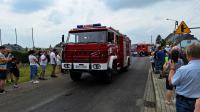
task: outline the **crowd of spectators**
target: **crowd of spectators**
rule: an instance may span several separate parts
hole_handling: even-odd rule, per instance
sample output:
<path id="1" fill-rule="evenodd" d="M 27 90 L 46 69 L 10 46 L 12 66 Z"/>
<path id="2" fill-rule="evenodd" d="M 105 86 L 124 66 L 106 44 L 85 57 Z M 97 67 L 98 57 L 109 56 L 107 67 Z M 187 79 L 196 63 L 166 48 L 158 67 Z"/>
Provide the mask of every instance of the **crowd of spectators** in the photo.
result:
<path id="1" fill-rule="evenodd" d="M 175 89 L 176 97 L 176 112 L 200 112 L 200 82 L 199 84 L 200 76 L 200 45 L 198 44 L 194 44 L 189 46 L 185 49 L 181 49 L 176 46 L 172 47 L 168 46 L 163 47 L 159 46 L 156 50 L 152 52 L 150 57 L 150 61 L 152 65 L 153 72 L 160 75 L 159 79 L 166 78 L 166 90 L 165 103 L 169 105 L 172 104 L 172 98 L 174 89 Z"/>
<path id="2" fill-rule="evenodd" d="M 44 50 L 39 51 L 33 50 L 31 50 L 27 53 L 29 54 L 27 58 L 29 59 L 30 73 L 30 82 L 34 84 L 38 84 L 40 82 L 37 80 L 47 80 L 47 78 L 45 76 L 47 64 L 50 64 L 52 68 L 51 75 L 51 77 L 56 78 L 57 76 L 55 73 L 56 67 L 58 67 L 60 71 L 61 69 L 61 58 L 59 52 L 55 49 L 54 49 L 50 51 Z M 3 46 L 0 46 L 0 94 L 2 94 L 6 92 L 5 89 L 5 85 L 6 83 L 13 84 L 14 89 L 15 88 L 19 88 L 18 81 L 19 83 L 20 73 L 19 66 L 19 62 L 16 57 L 15 58 L 12 54 L 12 50 L 8 49 Z M 41 69 L 41 72 L 39 73 L 38 74 L 38 69 Z"/>

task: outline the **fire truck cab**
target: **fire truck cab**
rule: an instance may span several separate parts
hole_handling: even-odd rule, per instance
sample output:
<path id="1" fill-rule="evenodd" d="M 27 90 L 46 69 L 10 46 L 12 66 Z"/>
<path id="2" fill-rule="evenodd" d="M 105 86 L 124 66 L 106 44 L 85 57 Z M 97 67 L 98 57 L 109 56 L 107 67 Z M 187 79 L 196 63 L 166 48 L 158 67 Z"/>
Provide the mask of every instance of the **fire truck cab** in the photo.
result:
<path id="1" fill-rule="evenodd" d="M 92 25 L 79 25 L 75 28 L 69 31 L 67 42 L 63 47 L 62 56 L 63 58 L 62 69 L 69 70 L 71 79 L 74 81 L 76 81 L 80 80 L 83 72 L 88 72 L 95 76 L 102 76 L 104 77 L 106 82 L 111 82 L 112 80 L 112 75 L 116 74 L 119 70 L 126 69 L 130 66 L 131 62 L 130 50 L 131 46 L 131 42 L 129 38 L 125 35 L 121 34 L 118 30 L 116 30 L 111 27 L 101 26 L 101 24 L 94 24 Z"/>

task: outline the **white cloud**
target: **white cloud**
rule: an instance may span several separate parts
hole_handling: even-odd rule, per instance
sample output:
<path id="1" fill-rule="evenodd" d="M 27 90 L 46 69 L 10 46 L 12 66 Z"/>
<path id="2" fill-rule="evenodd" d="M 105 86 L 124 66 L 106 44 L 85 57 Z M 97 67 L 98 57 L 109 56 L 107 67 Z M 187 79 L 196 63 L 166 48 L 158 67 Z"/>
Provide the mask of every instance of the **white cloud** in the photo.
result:
<path id="1" fill-rule="evenodd" d="M 14 29 L 16 26 L 18 33 L 19 41 L 18 43 L 24 47 L 29 46 L 27 47 L 32 47 L 31 36 L 31 28 L 34 27 L 34 33 L 35 45 L 39 47 L 49 47 L 50 43 L 53 46 L 61 41 L 61 35 L 63 34 L 67 35 L 67 31 L 72 28 L 79 24 L 101 23 L 104 25 L 111 26 L 117 29 L 121 32 L 127 35 L 132 38 L 133 42 L 150 42 L 150 36 L 156 37 L 160 33 L 162 37 L 166 37 L 169 33 L 173 31 L 174 27 L 174 22 L 165 20 L 167 18 L 175 19 L 180 21 L 184 19 L 189 26 L 200 26 L 199 20 L 200 8 L 199 9 L 200 4 L 198 0 L 191 0 L 185 1 L 175 0 L 177 1 L 168 0 L 160 2 L 153 3 L 153 4 L 135 8 L 136 7 L 123 8 L 119 10 L 112 9 L 106 4 L 104 0 L 59 0 L 55 2 L 49 3 L 52 4 L 48 7 L 32 10 L 28 13 L 20 13 L 17 11 L 13 11 L 13 5 L 11 5 L 12 0 L 4 0 L 2 4 L 0 4 L 0 13 L 0 27 L 2 30 L 2 37 L 3 43 L 15 43 L 14 34 Z M 199 30 L 192 30 L 193 35 L 200 36 Z"/>

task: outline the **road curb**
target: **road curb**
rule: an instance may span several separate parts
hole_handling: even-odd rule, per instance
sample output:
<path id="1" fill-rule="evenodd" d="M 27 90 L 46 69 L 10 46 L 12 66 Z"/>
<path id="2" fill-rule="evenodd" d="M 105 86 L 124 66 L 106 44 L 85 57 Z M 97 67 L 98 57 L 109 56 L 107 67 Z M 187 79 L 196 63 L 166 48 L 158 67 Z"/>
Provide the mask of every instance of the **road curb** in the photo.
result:
<path id="1" fill-rule="evenodd" d="M 153 82 L 154 89 L 156 101 L 156 112 L 176 112 L 175 105 L 176 104 L 167 105 L 165 102 L 165 92 L 166 94 L 165 85 L 165 79 L 158 79 L 159 75 L 158 77 L 156 73 L 155 75 L 151 70 L 151 74 Z"/>
<path id="2" fill-rule="evenodd" d="M 157 86 L 155 85 L 157 84 L 154 79 L 154 77 L 152 72 L 151 70 L 151 75 L 153 84 L 154 90 L 156 101 L 156 112 L 161 112 L 160 109 L 161 111 L 160 107 L 161 107 L 160 103 L 158 103 L 159 99 L 158 95 L 159 95 L 157 90 L 158 90 Z"/>
<path id="3" fill-rule="evenodd" d="M 145 112 L 156 112 L 156 104 L 155 93 L 153 83 L 152 77 L 151 70 L 149 69 L 147 82 L 145 87 L 144 102 L 144 108 L 140 111 Z"/>

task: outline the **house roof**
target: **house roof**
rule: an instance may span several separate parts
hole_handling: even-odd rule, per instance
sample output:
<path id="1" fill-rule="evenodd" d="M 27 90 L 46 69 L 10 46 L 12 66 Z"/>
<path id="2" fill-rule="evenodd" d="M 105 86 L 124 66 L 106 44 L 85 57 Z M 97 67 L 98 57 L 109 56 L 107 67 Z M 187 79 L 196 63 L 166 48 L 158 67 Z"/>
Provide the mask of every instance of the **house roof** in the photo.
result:
<path id="1" fill-rule="evenodd" d="M 168 35 L 165 39 L 165 41 L 173 41 L 171 42 L 175 41 L 175 44 L 179 44 L 182 40 L 196 40 L 198 39 L 194 37 L 194 35 L 189 34 L 179 35 L 175 34 L 175 35 L 172 33 Z"/>
<path id="2" fill-rule="evenodd" d="M 23 50 L 23 47 L 19 46 L 21 45 L 15 44 L 8 44 L 10 43 L 2 45 L 5 46 L 5 47 L 14 51 L 18 51 Z"/>

